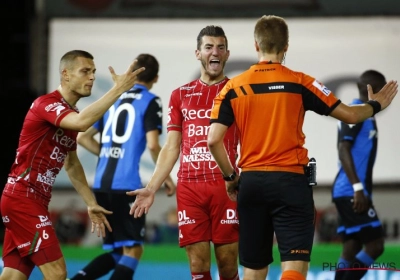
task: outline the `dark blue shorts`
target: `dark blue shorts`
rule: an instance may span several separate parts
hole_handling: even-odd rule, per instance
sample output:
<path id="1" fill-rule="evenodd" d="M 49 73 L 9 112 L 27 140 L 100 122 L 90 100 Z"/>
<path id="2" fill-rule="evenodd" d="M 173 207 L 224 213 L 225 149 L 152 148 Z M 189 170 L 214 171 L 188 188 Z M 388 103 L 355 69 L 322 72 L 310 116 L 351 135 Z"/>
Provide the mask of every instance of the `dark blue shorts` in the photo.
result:
<path id="1" fill-rule="evenodd" d="M 372 202 L 370 207 L 367 212 L 361 213 L 355 213 L 353 209 L 353 197 L 343 197 L 341 198 L 336 198 L 332 201 L 335 203 L 337 211 L 338 211 L 339 221 L 337 233 L 339 234 L 344 241 L 350 239 L 357 239 L 364 243 L 368 243 L 368 242 L 379 238 L 384 237 L 384 233 L 382 225 L 379 219 Z"/>
<path id="2" fill-rule="evenodd" d="M 112 232 L 109 232 L 106 228 L 106 236 L 103 240 L 103 249 L 108 250 L 123 247 L 130 247 L 139 244 L 143 244 L 145 236 L 145 215 L 139 218 L 135 218 L 129 214 L 130 206 L 135 200 L 136 196 L 128 196 L 125 192 L 117 193 L 95 192 L 95 196 L 98 204 L 108 210 L 113 211 L 113 214 L 106 216 L 112 228 Z"/>

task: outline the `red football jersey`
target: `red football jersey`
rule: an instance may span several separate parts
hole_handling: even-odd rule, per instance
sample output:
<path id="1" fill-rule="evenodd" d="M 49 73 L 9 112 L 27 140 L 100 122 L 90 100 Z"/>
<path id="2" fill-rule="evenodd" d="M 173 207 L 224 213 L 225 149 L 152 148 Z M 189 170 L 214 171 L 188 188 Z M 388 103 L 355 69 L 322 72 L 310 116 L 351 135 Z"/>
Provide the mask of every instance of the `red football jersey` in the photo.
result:
<path id="1" fill-rule="evenodd" d="M 207 144 L 207 138 L 210 127 L 210 116 L 214 98 L 230 79 L 226 78 L 220 82 L 212 85 L 208 85 L 199 80 L 195 80 L 176 89 L 171 94 L 168 111 L 167 131 L 173 130 L 182 132 L 182 138 L 180 160 L 180 165 L 178 173 L 178 180 L 191 181 L 195 181 L 220 180 L 223 176 L 209 150 Z M 238 137 L 236 125 L 234 123 L 228 130 L 224 140 L 225 146 L 232 163 L 234 167 L 237 156 Z"/>
<path id="2" fill-rule="evenodd" d="M 66 157 L 69 151 L 76 150 L 77 146 L 76 139 L 78 132 L 60 128 L 59 125 L 62 119 L 71 112 L 79 112 L 76 107 L 72 107 L 66 102 L 58 91 L 53 92 L 39 97 L 32 103 L 31 107 L 26 116 L 20 135 L 16 157 L 9 174 L 8 183 L 3 192 L 15 193 L 19 193 L 24 196 L 34 197 L 48 203 L 51 197 L 51 191 L 57 175 L 63 166 Z"/>

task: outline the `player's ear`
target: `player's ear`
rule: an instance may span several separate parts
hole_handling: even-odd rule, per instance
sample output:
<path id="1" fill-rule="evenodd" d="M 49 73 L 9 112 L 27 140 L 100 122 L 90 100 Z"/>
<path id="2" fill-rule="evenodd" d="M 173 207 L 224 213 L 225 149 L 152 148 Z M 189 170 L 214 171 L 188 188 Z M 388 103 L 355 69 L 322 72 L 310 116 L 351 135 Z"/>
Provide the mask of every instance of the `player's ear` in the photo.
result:
<path id="1" fill-rule="evenodd" d="M 69 80 L 69 74 L 67 69 L 63 69 L 61 73 L 63 80 L 68 82 Z"/>
<path id="2" fill-rule="evenodd" d="M 288 50 L 289 45 L 287 44 L 284 49 L 285 54 Z"/>
<path id="3" fill-rule="evenodd" d="M 258 44 L 256 40 L 254 43 L 254 45 L 256 50 L 258 53 L 260 49 Z"/>
<path id="4" fill-rule="evenodd" d="M 154 83 L 158 82 L 159 76 L 157 75 L 154 79 Z"/>
<path id="5" fill-rule="evenodd" d="M 195 52 L 196 59 L 199 60 L 201 59 L 201 55 L 200 51 L 196 49 Z"/>

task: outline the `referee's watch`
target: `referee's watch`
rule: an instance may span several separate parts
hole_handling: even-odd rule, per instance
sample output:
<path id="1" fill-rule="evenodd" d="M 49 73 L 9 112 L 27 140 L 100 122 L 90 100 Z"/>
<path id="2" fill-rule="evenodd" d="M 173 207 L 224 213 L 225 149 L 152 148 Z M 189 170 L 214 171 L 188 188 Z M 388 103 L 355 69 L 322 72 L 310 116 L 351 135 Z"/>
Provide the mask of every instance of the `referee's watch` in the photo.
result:
<path id="1" fill-rule="evenodd" d="M 234 169 L 233 172 L 231 175 L 227 176 L 224 176 L 223 174 L 223 179 L 226 181 L 234 181 L 236 177 L 237 174 L 236 173 Z"/>

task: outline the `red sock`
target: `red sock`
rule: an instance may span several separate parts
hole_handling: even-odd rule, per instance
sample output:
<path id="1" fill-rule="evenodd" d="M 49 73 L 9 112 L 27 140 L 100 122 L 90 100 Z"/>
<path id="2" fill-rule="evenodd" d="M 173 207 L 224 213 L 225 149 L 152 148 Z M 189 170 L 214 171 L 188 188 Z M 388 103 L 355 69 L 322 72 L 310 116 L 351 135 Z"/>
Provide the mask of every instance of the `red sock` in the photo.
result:
<path id="1" fill-rule="evenodd" d="M 192 272 L 191 274 L 192 276 L 192 280 L 212 280 L 211 276 L 210 271 L 206 271 L 208 272 L 202 272 L 202 273 L 200 272 L 196 273 Z"/>
<path id="2" fill-rule="evenodd" d="M 306 280 L 306 279 L 300 272 L 293 270 L 287 270 L 282 273 L 281 280 Z"/>
<path id="3" fill-rule="evenodd" d="M 240 280 L 238 273 L 237 271 L 235 275 L 235 276 L 231 278 L 225 278 L 220 275 L 219 274 L 220 280 Z"/>

